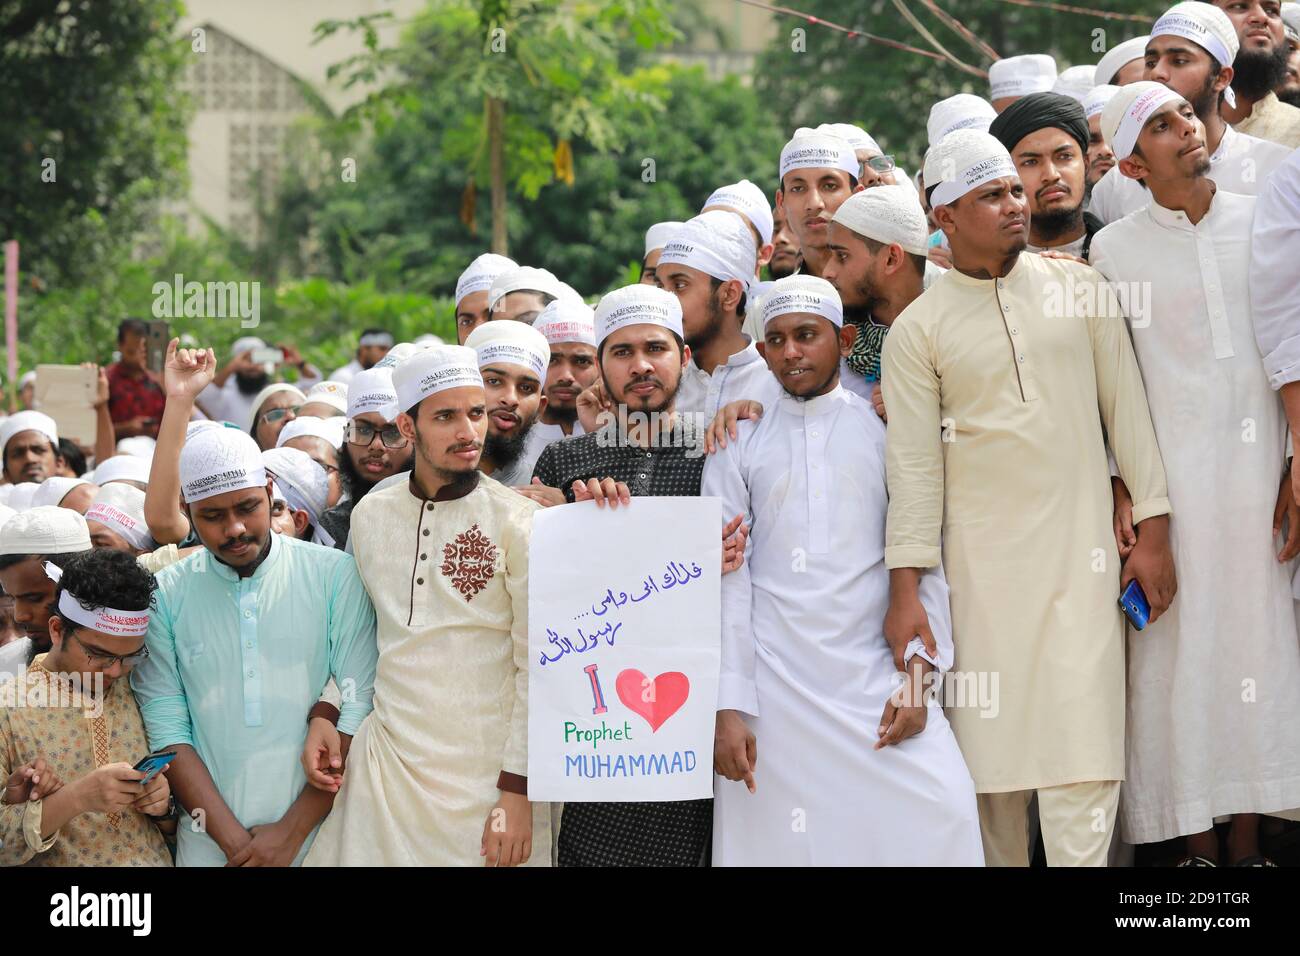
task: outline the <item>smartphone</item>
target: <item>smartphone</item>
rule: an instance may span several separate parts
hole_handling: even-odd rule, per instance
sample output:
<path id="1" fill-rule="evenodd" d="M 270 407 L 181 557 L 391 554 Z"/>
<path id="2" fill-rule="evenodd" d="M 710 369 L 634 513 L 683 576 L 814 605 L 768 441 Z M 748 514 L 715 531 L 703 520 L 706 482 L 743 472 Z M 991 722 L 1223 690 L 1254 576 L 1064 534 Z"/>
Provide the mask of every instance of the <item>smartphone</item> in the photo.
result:
<path id="1" fill-rule="evenodd" d="M 168 322 L 151 320 L 147 323 L 148 327 L 147 344 L 147 367 L 152 371 L 158 374 L 163 374 L 166 352 L 170 337 L 170 327 Z"/>
<path id="2" fill-rule="evenodd" d="M 283 363 L 284 359 L 284 354 L 281 349 L 269 348 L 256 348 L 251 351 L 251 361 L 256 364 L 273 365 L 279 365 Z"/>
<path id="3" fill-rule="evenodd" d="M 135 770 L 146 773 L 146 777 L 140 782 L 142 785 L 147 784 L 171 762 L 178 755 L 173 751 L 151 753 L 143 758 L 134 766 Z"/>
<path id="4" fill-rule="evenodd" d="M 1140 631 L 1145 628 L 1149 620 L 1150 608 L 1149 603 L 1141 587 L 1135 577 L 1128 585 L 1119 599 L 1119 605 L 1135 629 Z"/>

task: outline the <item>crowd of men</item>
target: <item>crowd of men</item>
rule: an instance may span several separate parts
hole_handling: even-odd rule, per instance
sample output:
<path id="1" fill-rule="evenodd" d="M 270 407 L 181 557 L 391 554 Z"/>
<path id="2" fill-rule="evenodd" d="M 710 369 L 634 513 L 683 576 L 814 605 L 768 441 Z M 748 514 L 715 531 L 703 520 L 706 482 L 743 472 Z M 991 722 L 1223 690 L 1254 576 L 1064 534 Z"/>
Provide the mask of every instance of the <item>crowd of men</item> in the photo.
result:
<path id="1" fill-rule="evenodd" d="M 241 338 L 223 365 L 211 349 L 170 344 L 161 376 L 148 369 L 143 325 L 121 323 L 118 361 L 100 375 L 93 471 L 45 413 L 28 408 L 0 421 L 0 582 L 7 602 L 0 634 L 0 861 L 7 865 L 1027 865 L 1040 850 L 1048 865 L 1124 865 L 1136 845 L 1181 839 L 1181 866 L 1269 866 L 1267 835 L 1300 811 L 1300 639 L 1293 577 L 1300 548 L 1300 484 L 1289 468 L 1300 421 L 1300 6 L 1267 0 L 1176 3 L 1143 35 L 1062 72 L 1049 55 L 1010 56 L 991 65 L 989 98 L 962 92 L 933 104 L 923 168 L 909 177 L 863 128 L 836 122 L 796 130 L 780 155 L 774 196 L 748 181 L 718 186 L 689 221 L 647 224 L 642 281 L 588 301 L 554 273 L 486 253 L 467 265 L 455 288 L 456 345 L 364 330 L 353 362 L 326 378 L 291 347 Z M 528 795 L 529 537 L 540 507 L 632 508 L 640 496 L 710 496 L 722 500 L 721 650 L 712 800 L 540 803 Z M 134 766 L 149 750 L 176 754 L 156 777 Z"/>

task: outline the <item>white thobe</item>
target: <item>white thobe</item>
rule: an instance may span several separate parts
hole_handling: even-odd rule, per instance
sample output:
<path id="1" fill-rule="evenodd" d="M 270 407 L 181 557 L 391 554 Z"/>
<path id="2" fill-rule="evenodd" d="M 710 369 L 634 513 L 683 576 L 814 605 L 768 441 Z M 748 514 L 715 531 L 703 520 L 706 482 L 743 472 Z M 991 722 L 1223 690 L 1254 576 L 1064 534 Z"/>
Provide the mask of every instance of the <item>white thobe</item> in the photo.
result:
<path id="1" fill-rule="evenodd" d="M 254 410 L 252 406 L 261 389 L 251 394 L 240 391 L 236 377 L 232 374 L 220 388 L 210 382 L 199 394 L 197 401 L 213 420 L 229 422 L 242 429 L 248 429 L 249 420 Z M 297 382 L 292 383 L 304 393 L 321 380 L 318 376 L 302 375 Z"/>
<path id="2" fill-rule="evenodd" d="M 1284 146 L 1239 132 L 1228 126 L 1210 160 L 1211 166 L 1207 176 L 1215 182 L 1221 190 L 1253 196 L 1263 189 L 1272 171 L 1285 161 L 1290 151 Z M 1117 165 L 1104 174 L 1093 188 L 1088 210 L 1107 225 L 1146 206 L 1151 200 L 1150 192 L 1134 180 L 1125 176 Z"/>
<path id="3" fill-rule="evenodd" d="M 1271 389 L 1254 340 L 1248 277 L 1254 198 L 1219 190 L 1199 224 L 1152 201 L 1144 210 L 1100 231 L 1092 244 L 1092 264 L 1117 286 L 1128 315 L 1128 283 L 1143 283 L 1149 325 L 1135 323 L 1132 338 L 1165 467 L 1172 514 L 1170 536 L 1178 582 L 1177 598 L 1156 623 L 1128 634 L 1127 781 L 1120 813 L 1126 840 L 1136 843 L 1160 841 L 1209 829 L 1217 815 L 1290 809 L 1300 805 L 1300 656 L 1288 566 L 1277 561 L 1271 521 L 1284 469 L 1285 421 L 1279 399 Z"/>
<path id="4" fill-rule="evenodd" d="M 830 393 L 803 402 L 783 393 L 759 423 L 740 422 L 739 438 L 706 462 L 700 494 L 722 498 L 724 514 L 744 513 L 752 529 L 745 564 L 723 578 L 723 652 L 718 707 L 742 711 L 757 740 L 756 793 L 750 794 L 744 783 L 715 780 L 714 865 L 983 865 L 983 855 L 973 783 L 938 699 L 929 704 L 925 730 L 899 744 L 873 751 L 883 707 L 899 678 L 881 628 L 889 602 L 889 574 L 884 561 L 887 500 L 884 463 L 885 427 L 868 403 L 837 385 Z M 940 652 L 932 659 L 914 639 L 907 656 L 920 653 L 946 671 L 953 655 L 947 585 L 939 566 L 923 573 L 920 593 Z"/>
<path id="5" fill-rule="evenodd" d="M 696 366 L 693 359 L 683 368 L 680 387 L 676 401 L 676 412 L 704 416 L 700 424 L 707 425 L 716 415 L 720 408 L 732 402 L 744 399 L 758 401 L 766 407 L 775 400 L 780 388 L 751 339 L 743 349 L 735 353 L 708 373 Z"/>
<path id="6" fill-rule="evenodd" d="M 1297 279 L 1297 252 L 1300 248 L 1300 149 L 1296 149 L 1273 174 L 1256 207 L 1251 255 L 1251 285 L 1255 336 L 1272 387 L 1276 389 L 1300 379 L 1300 283 Z"/>

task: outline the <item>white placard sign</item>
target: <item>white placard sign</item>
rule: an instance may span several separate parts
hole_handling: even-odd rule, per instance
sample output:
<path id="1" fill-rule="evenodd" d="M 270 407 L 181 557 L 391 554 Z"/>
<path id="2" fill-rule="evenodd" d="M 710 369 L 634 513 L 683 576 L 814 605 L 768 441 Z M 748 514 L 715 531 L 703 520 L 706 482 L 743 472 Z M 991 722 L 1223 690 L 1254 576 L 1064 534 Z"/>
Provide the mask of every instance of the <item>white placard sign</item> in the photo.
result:
<path id="1" fill-rule="evenodd" d="M 529 798 L 535 801 L 669 801 L 713 796 L 713 743 L 720 662 L 720 502 L 717 498 L 637 497 L 628 506 L 597 508 L 592 502 L 541 509 L 534 517 L 529 565 Z"/>

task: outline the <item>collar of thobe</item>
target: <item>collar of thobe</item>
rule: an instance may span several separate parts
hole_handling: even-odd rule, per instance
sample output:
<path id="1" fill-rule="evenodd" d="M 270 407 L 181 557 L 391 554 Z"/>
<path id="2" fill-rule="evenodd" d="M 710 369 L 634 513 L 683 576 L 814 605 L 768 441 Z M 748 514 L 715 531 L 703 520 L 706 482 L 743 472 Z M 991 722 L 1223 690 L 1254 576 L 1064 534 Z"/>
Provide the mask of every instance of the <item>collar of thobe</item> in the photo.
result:
<path id="1" fill-rule="evenodd" d="M 996 279 L 992 278 L 978 278 L 967 274 L 954 267 L 945 273 L 945 279 L 949 278 L 962 285 L 987 289 L 991 289 L 994 283 L 999 281 L 1004 285 L 1017 281 L 1019 276 L 1023 274 L 1025 268 L 1024 263 L 1027 256 L 1036 255 L 1026 250 L 1021 252 L 1009 273 Z"/>
<path id="2" fill-rule="evenodd" d="M 279 559 L 283 551 L 283 546 L 280 541 L 280 534 L 276 532 L 271 532 L 268 553 L 251 575 L 246 578 L 241 578 L 235 570 L 214 557 L 211 563 L 211 568 L 221 577 L 230 581 L 257 580 L 266 574 Z"/>
<path id="3" fill-rule="evenodd" d="M 456 500 L 467 496 L 477 489 L 480 472 L 476 471 L 473 474 L 473 480 L 462 485 L 444 485 L 433 496 L 429 496 L 420 485 L 413 469 L 408 482 L 408 487 L 412 495 L 422 501 L 447 501 Z"/>
<path id="4" fill-rule="evenodd" d="M 782 390 L 779 403 L 780 409 L 784 412 L 798 417 L 811 418 L 819 417 L 832 412 L 847 400 L 847 394 L 841 382 L 837 382 L 833 388 L 824 394 L 810 399 L 799 399 Z"/>
<path id="5" fill-rule="evenodd" d="M 745 347 L 729 356 L 726 361 L 715 368 L 730 367 L 742 367 L 757 362 L 763 361 L 752 338 L 745 334 L 747 342 Z M 701 376 L 708 377 L 708 373 L 704 373 L 695 362 L 693 357 L 689 361 L 690 369 Z"/>
<path id="6" fill-rule="evenodd" d="M 1210 157 L 1211 164 L 1216 164 L 1226 157 L 1231 141 L 1238 135 L 1233 129 L 1231 125 L 1225 123 L 1224 132 L 1216 149 Z"/>
<path id="7" fill-rule="evenodd" d="M 1217 208 L 1213 198 L 1205 215 L 1198 224 L 1193 224 L 1184 212 L 1174 209 L 1169 209 L 1160 205 L 1153 197 L 1147 208 L 1150 215 L 1157 224 L 1167 228 L 1187 232 L 1194 232 L 1201 226 L 1207 225 L 1214 216 Z"/>

